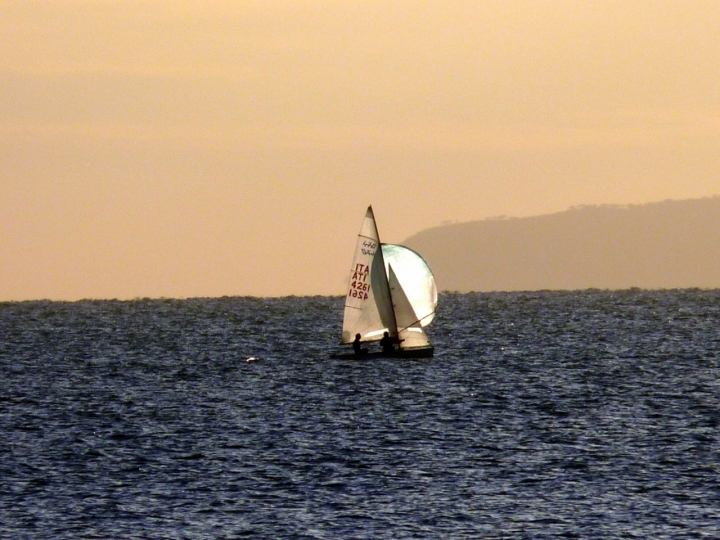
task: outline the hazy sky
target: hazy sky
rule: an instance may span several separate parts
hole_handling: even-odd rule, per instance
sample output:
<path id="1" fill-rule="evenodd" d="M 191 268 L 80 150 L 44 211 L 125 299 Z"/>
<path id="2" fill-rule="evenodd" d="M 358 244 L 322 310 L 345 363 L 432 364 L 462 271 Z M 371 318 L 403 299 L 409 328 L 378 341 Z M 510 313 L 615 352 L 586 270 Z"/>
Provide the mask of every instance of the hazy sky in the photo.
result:
<path id="1" fill-rule="evenodd" d="M 373 204 L 383 241 L 395 242 L 447 220 L 469 221 L 498 215 L 527 216 L 563 210 L 575 204 L 637 203 L 720 194 L 720 0 L 424 1 L 301 0 L 287 1 L 0 0 L 0 300 L 315 294 L 343 294 L 357 233 L 367 205 Z"/>

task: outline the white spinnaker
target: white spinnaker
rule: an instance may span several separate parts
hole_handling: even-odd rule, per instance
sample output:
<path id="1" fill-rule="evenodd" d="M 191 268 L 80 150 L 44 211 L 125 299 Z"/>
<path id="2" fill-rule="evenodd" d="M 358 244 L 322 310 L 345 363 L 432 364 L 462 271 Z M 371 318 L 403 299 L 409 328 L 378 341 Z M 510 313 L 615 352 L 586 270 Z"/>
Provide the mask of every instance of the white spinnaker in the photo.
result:
<path id="1" fill-rule="evenodd" d="M 401 349 L 430 346 L 430 342 L 420 323 L 416 314 L 401 284 L 400 283 L 392 265 L 388 266 L 389 278 L 389 285 L 392 297 L 398 331 L 398 336 L 402 341 L 400 345 Z"/>
<path id="2" fill-rule="evenodd" d="M 429 267 L 422 257 L 414 251 L 404 246 L 391 244 L 382 244 L 382 251 L 385 264 L 388 275 L 390 266 L 391 265 L 414 311 L 421 326 L 426 326 L 433 320 L 438 300 L 437 286 L 433 275 Z M 404 326 L 398 321 L 398 329 Z"/>
<path id="3" fill-rule="evenodd" d="M 384 331 L 388 330 L 392 335 L 396 335 L 396 325 L 391 303 L 387 277 L 384 266 L 383 255 L 372 207 L 368 207 L 359 233 L 351 269 L 345 305 L 342 335 L 342 343 L 351 343 L 359 332 L 363 341 L 380 339 Z"/>

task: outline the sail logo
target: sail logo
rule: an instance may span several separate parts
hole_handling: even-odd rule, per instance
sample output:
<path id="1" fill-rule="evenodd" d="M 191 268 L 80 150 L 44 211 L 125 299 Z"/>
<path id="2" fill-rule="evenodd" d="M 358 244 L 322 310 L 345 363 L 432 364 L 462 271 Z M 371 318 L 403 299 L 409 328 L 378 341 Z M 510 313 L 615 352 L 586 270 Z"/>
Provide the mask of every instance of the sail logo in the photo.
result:
<path id="1" fill-rule="evenodd" d="M 370 241 L 366 241 L 362 244 L 362 248 L 361 251 L 363 255 L 372 256 L 374 256 L 377 245 L 376 243 Z"/>
<path id="2" fill-rule="evenodd" d="M 348 293 L 348 297 L 358 298 L 364 300 L 368 300 L 368 295 L 367 293 L 370 289 L 370 285 L 368 282 L 368 278 L 370 271 L 370 266 L 361 263 L 357 263 L 351 279 L 350 289 Z"/>

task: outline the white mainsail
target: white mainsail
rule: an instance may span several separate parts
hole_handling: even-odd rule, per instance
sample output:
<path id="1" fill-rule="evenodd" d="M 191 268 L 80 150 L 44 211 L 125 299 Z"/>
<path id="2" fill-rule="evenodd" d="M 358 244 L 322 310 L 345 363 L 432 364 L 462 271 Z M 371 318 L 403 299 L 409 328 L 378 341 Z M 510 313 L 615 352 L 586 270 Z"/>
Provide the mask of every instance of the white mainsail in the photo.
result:
<path id="1" fill-rule="evenodd" d="M 368 207 L 359 233 L 352 265 L 345 306 L 342 336 L 343 343 L 351 343 L 357 333 L 363 341 L 379 340 L 386 330 L 391 336 L 402 339 L 401 348 L 428 347 L 430 343 L 423 329 L 433 319 L 437 302 L 437 289 L 433 275 L 425 261 L 415 252 L 403 246 L 380 243 L 372 207 Z"/>
<path id="2" fill-rule="evenodd" d="M 359 233 L 352 265 L 345 306 L 342 336 L 343 344 L 352 342 L 356 334 L 360 334 L 362 340 L 380 339 L 385 330 L 396 335 L 396 326 L 380 243 L 372 207 L 368 207 Z"/>

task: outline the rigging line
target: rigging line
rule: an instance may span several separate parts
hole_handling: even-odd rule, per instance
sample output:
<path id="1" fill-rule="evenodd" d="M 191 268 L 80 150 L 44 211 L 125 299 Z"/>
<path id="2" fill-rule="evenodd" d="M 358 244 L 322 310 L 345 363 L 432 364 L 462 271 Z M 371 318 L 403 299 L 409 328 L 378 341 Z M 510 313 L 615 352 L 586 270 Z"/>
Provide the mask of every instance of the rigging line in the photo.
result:
<path id="1" fill-rule="evenodd" d="M 410 328 L 419 328 L 424 334 L 425 332 L 423 328 L 423 327 L 414 326 L 415 323 L 414 323 L 402 328 L 398 328 L 398 333 L 409 329 Z"/>
<path id="2" fill-rule="evenodd" d="M 423 320 L 431 315 L 435 313 L 434 310 L 433 312 L 411 323 L 405 327 L 401 329 L 398 329 L 398 331 L 402 331 L 412 327 L 417 324 L 418 324 Z"/>
<path id="3" fill-rule="evenodd" d="M 430 316 L 435 314 L 435 311 L 429 313 L 423 317 L 418 319 L 410 324 L 404 328 L 402 329 L 406 329 L 411 327 L 414 325 L 419 323 Z"/>

